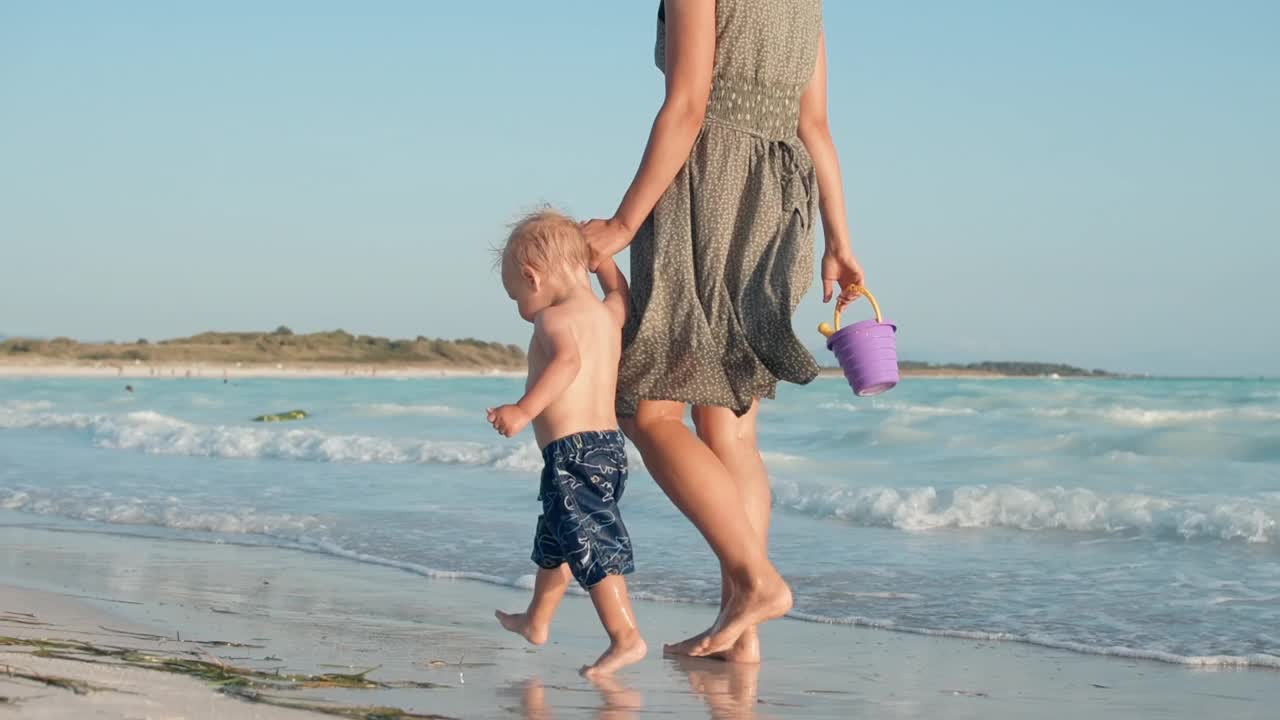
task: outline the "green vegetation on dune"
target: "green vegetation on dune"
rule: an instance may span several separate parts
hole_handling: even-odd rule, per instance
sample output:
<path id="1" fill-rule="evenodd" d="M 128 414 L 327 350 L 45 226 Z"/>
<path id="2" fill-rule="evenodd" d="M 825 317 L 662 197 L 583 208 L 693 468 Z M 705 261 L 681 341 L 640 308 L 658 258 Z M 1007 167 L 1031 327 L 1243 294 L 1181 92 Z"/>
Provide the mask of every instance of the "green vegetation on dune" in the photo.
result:
<path id="1" fill-rule="evenodd" d="M 352 334 L 340 329 L 299 335 L 284 325 L 270 332 L 203 332 L 189 337 L 152 341 L 84 343 L 68 338 L 38 339 L 11 337 L 0 340 L 0 363 L 82 363 L 131 364 L 135 362 L 154 364 L 220 364 L 391 365 L 485 370 L 492 369 L 524 369 L 526 360 L 524 350 L 518 346 L 472 339 L 448 340 L 419 336 L 411 340 Z M 903 360 L 898 364 L 904 375 L 950 375 L 1037 377 L 1112 377 L 1111 373 L 1101 370 L 1089 370 L 1058 363 L 997 361 L 939 364 Z"/>
<path id="2" fill-rule="evenodd" d="M 205 332 L 189 337 L 150 342 L 143 337 L 132 343 L 83 343 L 63 337 L 46 340 L 11 338 L 0 341 L 0 359 L 19 360 L 79 362 L 83 361 L 169 363 L 303 363 L 326 364 L 394 364 L 486 368 L 517 368 L 525 366 L 525 354 L 521 347 L 473 339 L 447 340 L 420 336 L 411 340 L 352 334 L 342 330 L 297 335 L 287 327 L 282 326 L 271 332 Z"/>
<path id="3" fill-rule="evenodd" d="M 903 372 L 933 373 L 947 373 L 951 372 L 985 374 L 1024 377 L 1028 376 L 1032 377 L 1056 375 L 1060 377 L 1110 377 L 1112 373 L 1099 369 L 1089 370 L 1064 364 L 1052 363 L 1008 361 L 988 361 L 964 364 L 936 364 L 925 362 L 903 361 L 898 364 Z"/>

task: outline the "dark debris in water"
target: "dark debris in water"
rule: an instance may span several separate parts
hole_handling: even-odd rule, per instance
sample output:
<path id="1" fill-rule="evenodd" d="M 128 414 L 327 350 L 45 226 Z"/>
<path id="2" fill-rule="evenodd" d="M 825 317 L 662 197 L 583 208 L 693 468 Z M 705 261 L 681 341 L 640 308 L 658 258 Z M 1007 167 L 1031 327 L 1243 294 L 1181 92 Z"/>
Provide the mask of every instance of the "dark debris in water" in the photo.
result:
<path id="1" fill-rule="evenodd" d="M 957 696 L 986 698 L 990 696 L 987 692 L 978 690 L 954 689 L 941 690 L 942 693 Z"/>

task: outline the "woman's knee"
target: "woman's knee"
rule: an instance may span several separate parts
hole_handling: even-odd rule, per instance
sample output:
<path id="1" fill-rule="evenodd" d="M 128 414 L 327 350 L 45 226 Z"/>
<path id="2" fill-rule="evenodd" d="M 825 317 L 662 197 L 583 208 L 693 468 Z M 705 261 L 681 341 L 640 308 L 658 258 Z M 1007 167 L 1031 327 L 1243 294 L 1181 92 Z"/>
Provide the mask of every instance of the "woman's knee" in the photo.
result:
<path id="1" fill-rule="evenodd" d="M 756 424 L 757 402 L 748 413 L 740 417 L 727 408 L 703 406 L 694 406 L 692 415 L 697 434 L 701 440 L 714 450 L 718 448 L 737 452 L 757 450 Z"/>
<path id="2" fill-rule="evenodd" d="M 619 419 L 621 428 L 626 436 L 638 445 L 648 439 L 670 427 L 672 423 L 683 425 L 686 406 L 682 403 L 667 401 L 641 401 L 638 405 L 635 415 Z"/>

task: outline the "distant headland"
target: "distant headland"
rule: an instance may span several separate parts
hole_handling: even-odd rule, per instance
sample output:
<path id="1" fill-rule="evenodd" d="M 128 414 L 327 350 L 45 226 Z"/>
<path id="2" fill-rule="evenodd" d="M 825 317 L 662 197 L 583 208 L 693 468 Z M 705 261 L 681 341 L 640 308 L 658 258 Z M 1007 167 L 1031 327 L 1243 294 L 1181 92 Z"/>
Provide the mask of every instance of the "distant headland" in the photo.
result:
<path id="1" fill-rule="evenodd" d="M 314 333 L 296 333 L 284 325 L 267 332 L 203 332 L 192 336 L 152 341 L 142 338 L 129 342 L 83 342 L 65 337 L 47 338 L 0 337 L 0 370 L 3 374 L 74 375 L 205 375 L 217 373 L 243 375 L 328 375 L 507 374 L 520 373 L 525 367 L 525 351 L 519 346 L 469 338 L 443 339 L 422 336 L 400 339 L 354 334 L 341 329 Z M 1104 370 L 1088 370 L 1064 364 L 1032 362 L 991 362 L 949 364 L 904 361 L 899 364 L 904 377 L 1115 377 Z"/>

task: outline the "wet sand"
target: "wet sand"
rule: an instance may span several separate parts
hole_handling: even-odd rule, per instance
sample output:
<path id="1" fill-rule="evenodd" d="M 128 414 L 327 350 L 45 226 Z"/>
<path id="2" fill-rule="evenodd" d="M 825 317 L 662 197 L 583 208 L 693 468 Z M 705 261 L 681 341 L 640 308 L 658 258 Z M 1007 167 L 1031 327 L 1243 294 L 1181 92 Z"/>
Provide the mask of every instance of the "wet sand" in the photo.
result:
<path id="1" fill-rule="evenodd" d="M 559 612 L 550 644 L 536 649 L 497 626 L 492 611 L 523 609 L 529 591 L 472 581 L 435 579 L 300 550 L 155 538 L 144 529 L 134 536 L 25 523 L 0 526 L 0 572 L 10 586 L 0 592 L 0 611 L 5 611 L 2 636 L 79 637 L 120 643 L 121 637 L 103 637 L 102 626 L 156 635 L 159 648 L 180 653 L 195 639 L 242 643 L 253 647 L 195 647 L 236 666 L 294 673 L 354 672 L 377 667 L 368 677 L 387 682 L 431 683 L 437 687 L 364 689 L 313 688 L 293 694 L 306 701 L 385 706 L 452 717 L 636 717 L 653 714 L 681 717 L 846 718 L 851 716 L 957 718 L 1041 717 L 1058 718 L 1202 717 L 1217 714 L 1240 718 L 1268 717 L 1280 699 L 1280 676 L 1267 670 L 1210 671 L 1071 653 L 1008 643 L 978 642 L 782 620 L 764 628 L 766 659 L 762 666 L 734 666 L 712 661 L 663 658 L 659 651 L 610 680 L 592 683 L 576 673 L 605 647 L 605 639 L 587 598 L 570 595 Z M 6 652 L 0 664 L 37 666 L 42 671 L 81 677 L 97 685 L 118 684 L 136 695 L 105 691 L 79 695 L 9 678 L 0 694 L 21 699 L 22 717 L 82 716 L 78 709 L 91 708 L 101 717 L 141 717 L 136 702 L 153 703 L 152 717 L 299 717 L 298 712 L 258 705 L 220 694 L 206 682 L 144 670 L 112 671 L 93 664 L 42 659 Z M 713 616 L 711 607 L 640 601 L 636 610 L 651 648 L 698 631 Z"/>

